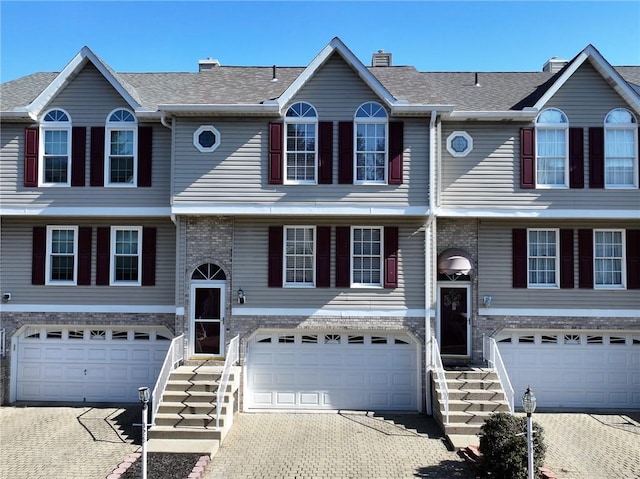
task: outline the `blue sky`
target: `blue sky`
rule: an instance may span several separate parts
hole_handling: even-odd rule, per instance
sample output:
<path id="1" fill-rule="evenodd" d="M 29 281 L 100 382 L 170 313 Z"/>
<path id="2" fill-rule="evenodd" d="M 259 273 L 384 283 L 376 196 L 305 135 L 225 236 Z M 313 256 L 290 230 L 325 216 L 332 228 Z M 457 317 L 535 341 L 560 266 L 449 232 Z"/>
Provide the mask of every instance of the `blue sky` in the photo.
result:
<path id="1" fill-rule="evenodd" d="M 444 2 L 422 1 L 359 1 L 355 2 L 269 1 L 206 1 L 184 2 L 162 1 L 97 1 L 47 2 L 1 0 L 0 6 L 1 47 L 0 80 L 4 82 L 38 71 L 59 71 L 85 44 L 117 71 L 196 71 L 198 59 L 212 57 L 227 65 L 258 65 L 305 66 L 334 36 L 338 36 L 368 66 L 373 52 L 382 49 L 392 53 L 394 65 L 413 65 L 424 71 L 539 71 L 546 60 L 553 56 L 570 59 L 591 42 L 614 65 L 640 65 L 640 1 L 578 1 L 562 2 L 452 1 Z"/>

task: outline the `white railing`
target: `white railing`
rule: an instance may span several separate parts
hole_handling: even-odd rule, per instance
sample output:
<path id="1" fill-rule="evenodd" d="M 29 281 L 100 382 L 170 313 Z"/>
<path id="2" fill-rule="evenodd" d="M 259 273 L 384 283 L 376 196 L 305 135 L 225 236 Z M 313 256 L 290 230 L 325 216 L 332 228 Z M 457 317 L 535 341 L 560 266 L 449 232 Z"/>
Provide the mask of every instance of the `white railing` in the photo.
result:
<path id="1" fill-rule="evenodd" d="M 217 393 L 216 412 L 216 428 L 219 428 L 221 411 L 223 404 L 231 369 L 239 360 L 239 337 L 237 334 L 229 343 L 228 350 L 226 356 L 223 370 L 218 387 Z"/>
<path id="2" fill-rule="evenodd" d="M 510 413 L 514 413 L 514 391 L 509 378 L 495 339 L 484 335 L 483 340 L 483 355 L 490 368 L 495 369 L 498 376 L 501 382 L 504 393 L 505 399 L 507 401 Z"/>
<path id="3" fill-rule="evenodd" d="M 0 330 L 0 358 L 4 359 L 6 351 L 5 346 L 5 329 L 3 328 L 1 329 Z"/>
<path id="4" fill-rule="evenodd" d="M 443 365 L 438 344 L 436 338 L 431 338 L 432 347 L 431 350 L 432 351 L 431 364 L 432 368 L 436 374 L 441 393 L 441 398 L 444 404 L 445 410 L 445 419 L 444 424 L 449 425 L 449 394 Z"/>
<path id="5" fill-rule="evenodd" d="M 184 335 L 180 335 L 180 336 L 173 338 L 166 356 L 156 383 L 152 393 L 152 403 L 151 424 L 155 426 L 155 418 L 161 402 L 164 391 L 171 373 L 184 358 Z"/>

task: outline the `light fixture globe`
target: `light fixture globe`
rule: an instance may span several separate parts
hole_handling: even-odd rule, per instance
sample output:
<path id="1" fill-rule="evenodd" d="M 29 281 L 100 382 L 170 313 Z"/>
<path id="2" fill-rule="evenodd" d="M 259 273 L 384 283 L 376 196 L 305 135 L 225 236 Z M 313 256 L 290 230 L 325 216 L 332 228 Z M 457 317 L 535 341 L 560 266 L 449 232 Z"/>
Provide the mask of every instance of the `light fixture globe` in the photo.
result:
<path id="1" fill-rule="evenodd" d="M 522 405 L 525 413 L 529 415 L 535 411 L 536 407 L 536 398 L 533 392 L 530 387 L 528 387 L 522 397 Z"/>
<path id="2" fill-rule="evenodd" d="M 138 395 L 140 402 L 144 404 L 149 402 L 150 396 L 149 388 L 147 387 L 140 387 L 138 390 Z"/>

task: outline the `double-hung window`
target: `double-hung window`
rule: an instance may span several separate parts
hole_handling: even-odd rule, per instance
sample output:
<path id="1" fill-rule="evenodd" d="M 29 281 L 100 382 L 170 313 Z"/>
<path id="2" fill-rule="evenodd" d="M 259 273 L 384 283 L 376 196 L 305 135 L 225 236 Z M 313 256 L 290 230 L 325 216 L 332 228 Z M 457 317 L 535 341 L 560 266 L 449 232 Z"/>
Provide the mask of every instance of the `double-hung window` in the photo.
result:
<path id="1" fill-rule="evenodd" d="M 558 233 L 558 229 L 527 229 L 528 241 L 528 287 L 558 287 L 559 274 Z"/>
<path id="2" fill-rule="evenodd" d="M 46 284 L 51 285 L 75 285 L 77 280 L 78 235 L 78 226 L 47 226 L 47 232 L 46 275 Z"/>
<path id="3" fill-rule="evenodd" d="M 617 289 L 625 287 L 624 280 L 626 275 L 624 253 L 625 249 L 624 240 L 624 230 L 594 230 L 594 287 L 605 289 Z"/>
<path id="4" fill-rule="evenodd" d="M 382 287 L 383 259 L 383 229 L 380 227 L 352 227 L 351 262 L 352 267 L 351 274 L 351 283 L 353 287 Z"/>
<path id="5" fill-rule="evenodd" d="M 284 260 L 285 286 L 290 287 L 313 287 L 315 284 L 315 227 L 309 226 L 288 226 L 284 228 Z"/>
<path id="6" fill-rule="evenodd" d="M 40 150 L 42 153 L 40 161 L 40 172 L 41 186 L 69 186 L 71 178 L 71 128 L 72 126 L 70 116 L 64 111 L 59 109 L 55 109 L 47 112 L 44 116 L 40 125 L 41 133 L 40 137 L 42 144 Z"/>
<path id="7" fill-rule="evenodd" d="M 373 102 L 362 104 L 356 111 L 355 120 L 355 180 L 355 184 L 382 183 L 387 183 L 388 145 L 388 116 L 386 111 L 380 104 Z"/>
<path id="8" fill-rule="evenodd" d="M 141 285 L 142 256 L 142 227 L 111 227 L 111 285 Z"/>
<path id="9" fill-rule="evenodd" d="M 299 102 L 291 106 L 287 111 L 285 117 L 285 125 L 286 137 L 285 146 L 286 150 L 285 173 L 286 183 L 297 184 L 317 184 L 318 154 L 317 148 L 318 126 L 318 116 L 314 107 L 304 102 Z"/>
<path id="10" fill-rule="evenodd" d="M 541 112 L 536 121 L 536 187 L 568 187 L 568 166 L 569 158 L 568 141 L 569 123 L 566 115 L 558 109 L 550 108 Z"/>
<path id="11" fill-rule="evenodd" d="M 137 122 L 135 117 L 130 111 L 123 109 L 119 109 L 110 113 L 107 118 L 106 129 L 105 176 L 105 186 L 135 186 L 137 183 Z"/>
<path id="12" fill-rule="evenodd" d="M 631 188 L 637 186 L 638 170 L 638 126 L 636 118 L 627 110 L 618 108 L 609 112 L 605 119 L 604 126 L 605 160 L 605 187 L 610 188 Z"/>

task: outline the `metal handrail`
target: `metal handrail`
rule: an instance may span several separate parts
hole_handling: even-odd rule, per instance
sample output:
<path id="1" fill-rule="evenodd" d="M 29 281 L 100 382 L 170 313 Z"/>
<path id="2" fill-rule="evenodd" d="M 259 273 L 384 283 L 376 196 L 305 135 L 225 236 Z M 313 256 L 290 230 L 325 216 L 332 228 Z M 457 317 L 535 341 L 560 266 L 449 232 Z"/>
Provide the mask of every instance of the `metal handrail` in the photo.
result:
<path id="1" fill-rule="evenodd" d="M 184 358 L 184 335 L 180 335 L 172 339 L 170 346 L 167 353 L 151 396 L 152 401 L 151 420 L 151 424 L 155 426 L 155 418 L 157 413 L 169 378 L 171 373 Z"/>
<path id="2" fill-rule="evenodd" d="M 0 358 L 4 359 L 6 351 L 5 344 L 5 329 L 3 328 L 1 329 L 0 330 Z"/>
<path id="3" fill-rule="evenodd" d="M 484 336 L 483 339 L 483 355 L 490 368 L 495 369 L 496 372 L 501 382 L 505 399 L 508 405 L 510 413 L 514 413 L 514 391 L 512 386 L 510 380 L 495 339 L 490 337 Z"/>
<path id="4" fill-rule="evenodd" d="M 232 366 L 234 366 L 239 360 L 239 334 L 230 341 L 222 373 L 218 387 L 216 406 L 216 428 L 219 428 L 221 411 Z"/>
<path id="5" fill-rule="evenodd" d="M 445 408 L 445 425 L 449 425 L 449 394 L 443 365 L 437 340 L 434 338 L 431 339 L 432 345 L 432 359 L 431 357 L 432 367 L 436 374 Z"/>

